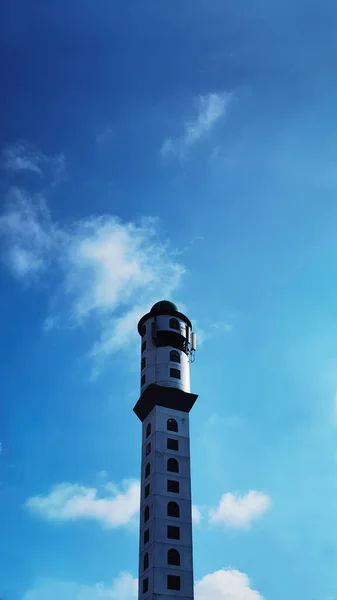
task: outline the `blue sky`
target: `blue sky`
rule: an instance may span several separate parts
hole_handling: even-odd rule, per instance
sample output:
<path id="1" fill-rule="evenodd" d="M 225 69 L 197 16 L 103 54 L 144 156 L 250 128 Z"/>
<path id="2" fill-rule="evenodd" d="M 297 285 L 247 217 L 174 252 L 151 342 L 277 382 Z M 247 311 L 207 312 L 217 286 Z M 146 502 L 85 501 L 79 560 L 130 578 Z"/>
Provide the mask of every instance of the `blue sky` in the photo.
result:
<path id="1" fill-rule="evenodd" d="M 136 596 L 140 446 L 140 424 L 132 411 L 139 394 L 139 343 L 136 325 L 138 317 L 164 296 L 177 303 L 194 322 L 200 344 L 192 371 L 192 391 L 200 395 L 191 415 L 192 474 L 196 600 L 335 600 L 337 596 L 337 296 L 336 9 L 335 2 L 242 0 L 163 2 L 154 0 L 119 2 L 10 0 L 0 8 L 1 95 L 0 100 L 1 211 L 0 224 L 0 281 L 2 386 L 0 420 L 0 594 L 4 600 L 133 600 Z"/>

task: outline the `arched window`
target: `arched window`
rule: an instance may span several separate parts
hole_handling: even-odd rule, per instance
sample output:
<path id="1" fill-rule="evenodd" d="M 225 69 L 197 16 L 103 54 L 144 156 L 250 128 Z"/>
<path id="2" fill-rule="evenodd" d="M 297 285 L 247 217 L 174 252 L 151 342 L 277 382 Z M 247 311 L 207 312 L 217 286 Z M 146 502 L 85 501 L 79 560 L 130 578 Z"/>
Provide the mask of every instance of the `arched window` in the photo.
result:
<path id="1" fill-rule="evenodd" d="M 146 438 L 148 438 L 150 436 L 151 432 L 151 423 L 148 423 L 146 429 Z"/>
<path id="2" fill-rule="evenodd" d="M 150 514 L 150 510 L 148 505 L 147 505 L 144 510 L 144 522 L 147 522 L 149 520 Z"/>
<path id="3" fill-rule="evenodd" d="M 171 350 L 170 353 L 170 361 L 173 362 L 180 363 L 180 353 L 176 350 Z"/>
<path id="4" fill-rule="evenodd" d="M 145 368 L 146 364 L 146 359 L 144 356 L 141 360 L 141 370 L 143 370 Z"/>
<path id="5" fill-rule="evenodd" d="M 172 418 L 171 418 L 167 420 L 167 430 L 169 431 L 178 432 L 178 424 L 176 420 Z"/>
<path id="6" fill-rule="evenodd" d="M 143 563 L 143 569 L 144 571 L 148 569 L 149 565 L 149 554 L 147 553 L 145 553 Z"/>
<path id="7" fill-rule="evenodd" d="M 176 566 L 180 566 L 180 554 L 178 550 L 171 548 L 173 549 L 169 549 L 167 553 L 167 564 L 169 565 Z"/>
<path id="8" fill-rule="evenodd" d="M 173 329 L 180 331 L 180 326 L 179 321 L 175 318 L 170 318 L 169 322 L 169 326 L 172 330 Z"/>
<path id="9" fill-rule="evenodd" d="M 145 384 L 146 378 L 145 374 L 144 374 L 141 379 L 141 386 L 143 386 Z"/>
<path id="10" fill-rule="evenodd" d="M 174 458 L 169 458 L 167 461 L 167 471 L 177 473 L 179 473 L 179 465 L 178 461 Z"/>
<path id="11" fill-rule="evenodd" d="M 171 517 L 180 518 L 180 510 L 179 506 L 176 502 L 172 501 L 168 503 L 167 508 L 167 516 Z"/>
<path id="12" fill-rule="evenodd" d="M 151 467 L 150 468 L 150 463 L 147 463 L 145 469 L 145 478 L 146 478 L 150 475 L 150 471 Z"/>

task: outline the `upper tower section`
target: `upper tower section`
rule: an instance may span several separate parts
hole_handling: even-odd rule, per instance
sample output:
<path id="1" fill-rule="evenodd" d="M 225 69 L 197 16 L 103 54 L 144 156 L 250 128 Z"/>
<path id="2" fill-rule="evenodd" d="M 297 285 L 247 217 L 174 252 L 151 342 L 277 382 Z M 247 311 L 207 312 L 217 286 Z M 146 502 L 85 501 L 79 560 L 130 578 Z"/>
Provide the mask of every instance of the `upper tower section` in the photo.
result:
<path id="1" fill-rule="evenodd" d="M 141 337 L 141 394 L 151 384 L 169 388 L 175 388 L 188 393 L 190 392 L 190 364 L 193 360 L 196 347 L 196 335 L 192 331 L 191 321 L 182 313 L 178 311 L 176 305 L 169 301 L 163 300 L 155 304 L 150 311 L 141 318 L 138 324 L 138 330 Z"/>

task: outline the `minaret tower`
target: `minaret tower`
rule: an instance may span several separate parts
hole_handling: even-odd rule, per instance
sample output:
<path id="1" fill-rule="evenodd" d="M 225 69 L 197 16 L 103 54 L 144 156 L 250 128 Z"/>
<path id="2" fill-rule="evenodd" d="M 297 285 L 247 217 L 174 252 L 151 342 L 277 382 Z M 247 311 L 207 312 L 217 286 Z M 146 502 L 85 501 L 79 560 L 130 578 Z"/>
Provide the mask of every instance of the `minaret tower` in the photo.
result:
<path id="1" fill-rule="evenodd" d="M 190 364 L 193 360 L 196 347 L 196 338 L 190 320 L 170 301 L 162 301 L 155 304 L 150 311 L 139 320 L 138 329 L 141 336 L 141 395 L 133 410 L 142 422 L 141 492 L 140 511 L 139 584 L 139 600 L 194 600 L 193 584 L 192 516 L 190 462 L 189 413 L 197 398 L 195 394 L 190 394 Z"/>

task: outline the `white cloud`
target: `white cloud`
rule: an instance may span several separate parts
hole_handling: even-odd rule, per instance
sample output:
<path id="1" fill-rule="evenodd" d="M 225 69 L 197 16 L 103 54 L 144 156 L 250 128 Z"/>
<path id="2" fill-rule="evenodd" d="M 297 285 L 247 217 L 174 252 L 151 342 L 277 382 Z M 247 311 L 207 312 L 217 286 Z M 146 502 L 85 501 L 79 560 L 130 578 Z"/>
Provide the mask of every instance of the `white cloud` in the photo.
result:
<path id="1" fill-rule="evenodd" d="M 170 297 L 178 286 L 185 269 L 170 257 L 166 244 L 161 242 L 158 235 L 158 222 L 154 219 L 142 219 L 140 223 L 124 223 L 111 215 L 99 218 L 93 218 L 74 224 L 71 235 L 67 239 L 67 243 L 62 246 L 61 262 L 63 274 L 63 291 L 70 302 L 72 321 L 79 326 L 90 317 L 94 317 L 99 327 L 98 338 L 90 354 L 95 362 L 96 370 L 100 371 L 103 359 L 138 337 L 136 326 L 138 320 L 158 298 Z"/>
<path id="2" fill-rule="evenodd" d="M 195 586 L 195 600 L 264 600 L 259 592 L 251 588 L 250 581 L 247 575 L 236 570 L 230 569 L 223 569 L 207 575 L 197 582 Z"/>
<path id="3" fill-rule="evenodd" d="M 31 497 L 26 500 L 25 505 L 33 514 L 45 519 L 55 521 L 72 521 L 82 519 L 88 519 L 95 520 L 105 527 L 113 528 L 135 523 L 139 511 L 140 493 L 140 483 L 136 480 L 125 480 L 119 485 L 106 480 L 108 475 L 106 471 L 100 471 L 96 478 L 103 483 L 107 495 L 99 497 L 97 488 L 84 486 L 79 484 L 63 483 L 54 485 L 48 494 Z M 199 524 L 202 518 L 201 510 L 194 504 L 192 510 L 192 519 L 194 524 Z"/>
<path id="4" fill-rule="evenodd" d="M 230 493 L 224 493 L 217 508 L 209 511 L 209 523 L 223 524 L 230 527 L 245 528 L 249 527 L 251 523 L 261 517 L 269 508 L 271 504 L 270 498 L 263 493 L 251 490 L 245 495 L 241 496 Z"/>
<path id="5" fill-rule="evenodd" d="M 131 301 L 135 306 L 135 298 L 140 305 L 148 301 L 149 296 L 157 297 L 160 288 L 163 297 L 170 293 L 176 287 L 184 270 L 182 266 L 172 261 L 168 253 L 166 245 L 161 242 L 157 234 L 157 223 L 155 219 L 142 219 L 138 225 L 131 223 L 124 223 L 112 216 L 92 218 L 74 224 L 62 257 L 65 276 L 65 290 L 73 299 L 74 315 L 79 320 L 94 313 L 109 313 L 121 305 L 126 305 Z M 123 315 L 123 323 L 127 315 Z"/>
<path id="6" fill-rule="evenodd" d="M 127 573 L 121 573 L 119 577 L 114 581 L 111 591 L 111 598 L 116 598 L 116 600 L 130 600 L 138 596 L 138 578 L 133 578 L 131 574 Z"/>
<path id="7" fill-rule="evenodd" d="M 139 510 L 140 494 L 140 486 L 138 481 L 126 480 L 119 485 L 111 484 L 106 485 L 107 494 L 103 497 L 99 497 L 97 489 L 77 484 L 65 483 L 55 485 L 47 495 L 35 496 L 27 499 L 25 505 L 31 512 L 42 518 L 54 521 L 72 521 L 82 519 L 96 520 L 102 527 L 114 528 L 127 525 L 132 522 Z"/>
<path id="8" fill-rule="evenodd" d="M 46 155 L 39 150 L 31 146 L 25 142 L 22 142 L 6 146 L 2 152 L 2 165 L 5 170 L 15 173 L 24 171 L 28 171 L 36 174 L 42 177 L 47 173 L 58 179 L 64 170 L 64 157 L 61 153 L 60 155 L 51 157 Z"/>
<path id="9" fill-rule="evenodd" d="M 194 120 L 186 121 L 184 125 L 184 131 L 181 137 L 174 139 L 170 137 L 165 139 L 160 151 L 163 158 L 174 156 L 181 160 L 185 157 L 189 149 L 204 136 L 209 133 L 219 119 L 225 116 L 232 95 L 228 93 L 217 94 L 212 92 L 206 96 L 200 96 L 197 100 L 198 114 Z"/>
<path id="10" fill-rule="evenodd" d="M 114 579 L 111 585 L 100 583 L 92 585 L 83 585 L 74 582 L 42 579 L 37 582 L 34 587 L 26 592 L 22 598 L 24 600 L 63 600 L 133 600 L 138 597 L 138 580 L 127 572 L 123 572 Z M 205 576 L 195 584 L 195 600 L 263 600 L 263 596 L 251 587 L 251 582 L 246 574 L 232 569 L 222 569 Z"/>
<path id="11" fill-rule="evenodd" d="M 14 276 L 24 281 L 43 277 L 49 267 L 53 264 L 53 275 L 57 275 L 59 285 L 52 293 L 52 311 L 45 323 L 45 329 L 50 330 L 56 324 L 60 326 L 65 322 L 73 326 L 81 326 L 89 319 L 94 318 L 98 337 L 90 353 L 95 360 L 96 370 L 101 369 L 103 358 L 137 338 L 136 324 L 139 317 L 159 299 L 171 296 L 178 286 L 185 271 L 183 266 L 171 256 L 168 243 L 161 239 L 158 219 L 144 218 L 137 223 L 122 221 L 111 215 L 92 217 L 74 222 L 65 228 L 52 220 L 45 201 L 41 196 L 31 198 L 19 189 L 11 191 L 6 211 L 0 218 L 0 236 L 3 241 L 2 257 Z"/>
<path id="12" fill-rule="evenodd" d="M 138 580 L 127 572 L 123 572 L 109 585 L 100 583 L 90 586 L 73 582 L 44 579 L 39 580 L 32 589 L 28 590 L 23 596 L 22 600 L 66 600 L 135 600 L 138 595 Z M 263 600 L 262 594 L 251 588 L 251 584 L 247 575 L 236 570 L 230 569 L 222 569 L 205 576 L 195 584 L 195 600 Z"/>
<path id="13" fill-rule="evenodd" d="M 199 524 L 202 518 L 202 516 L 201 512 L 197 506 L 193 505 L 192 508 L 192 520 L 194 524 Z"/>
<path id="14" fill-rule="evenodd" d="M 133 600 L 137 598 L 138 588 L 138 584 L 137 579 L 132 577 L 130 573 L 125 572 L 120 574 L 116 579 L 114 579 L 111 585 L 106 585 L 99 583 L 92 586 L 79 584 L 74 582 L 45 579 L 39 580 L 34 587 L 26 592 L 23 596 L 22 600 L 102 600 Z"/>

